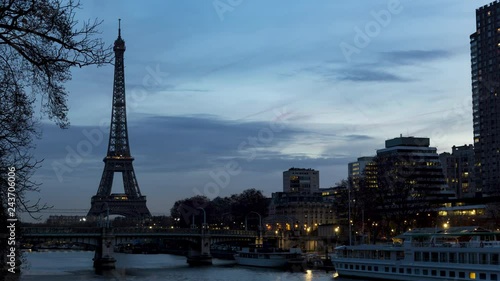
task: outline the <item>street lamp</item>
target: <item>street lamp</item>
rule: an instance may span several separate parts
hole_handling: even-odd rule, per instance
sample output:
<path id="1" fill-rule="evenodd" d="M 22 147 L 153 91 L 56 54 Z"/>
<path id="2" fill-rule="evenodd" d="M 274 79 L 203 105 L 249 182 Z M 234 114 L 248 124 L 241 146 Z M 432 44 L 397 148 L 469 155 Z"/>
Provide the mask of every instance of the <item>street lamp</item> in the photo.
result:
<path id="1" fill-rule="evenodd" d="M 102 204 L 103 207 L 105 204 L 106 210 L 106 223 L 105 227 L 108 228 L 109 228 L 109 206 L 107 202 L 103 202 L 103 206 Z M 101 212 L 101 213 L 102 214 L 104 211 Z"/>
<path id="2" fill-rule="evenodd" d="M 199 207 L 196 208 L 199 209 L 203 211 L 204 216 L 202 227 L 203 230 L 206 229 L 207 224 L 206 223 L 206 211 L 203 209 L 205 208 Z"/>
<path id="3" fill-rule="evenodd" d="M 337 246 L 338 243 L 340 228 L 339 226 L 338 226 L 334 228 L 335 236 L 335 242 Z"/>
<path id="4" fill-rule="evenodd" d="M 262 228 L 262 219 L 260 214 L 254 211 L 250 211 L 245 217 L 245 230 L 248 230 L 247 225 L 248 227 L 247 219 L 248 215 L 252 213 L 254 213 L 258 215 L 259 217 L 259 227 L 258 227 L 260 231 Z"/>

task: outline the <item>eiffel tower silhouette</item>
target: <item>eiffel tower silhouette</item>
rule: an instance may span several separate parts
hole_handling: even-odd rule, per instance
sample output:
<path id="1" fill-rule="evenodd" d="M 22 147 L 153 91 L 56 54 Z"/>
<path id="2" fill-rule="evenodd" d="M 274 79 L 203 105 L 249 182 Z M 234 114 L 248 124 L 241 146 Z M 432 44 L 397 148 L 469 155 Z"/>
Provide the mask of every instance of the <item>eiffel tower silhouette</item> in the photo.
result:
<path id="1" fill-rule="evenodd" d="M 149 217 L 151 215 L 146 205 L 146 197 L 141 194 L 134 171 L 132 163 L 135 158 L 131 157 L 128 136 L 126 112 L 125 82 L 124 77 L 124 62 L 125 42 L 121 37 L 121 28 L 119 19 L 118 38 L 115 40 L 113 49 L 115 54 L 114 77 L 112 111 L 109 141 L 107 155 L 103 160 L 105 164 L 103 172 L 97 193 L 91 200 L 91 207 L 87 216 L 98 216 L 104 213 L 122 215 L 128 217 Z M 124 188 L 125 193 L 111 193 L 113 180 L 115 173 L 122 173 Z"/>

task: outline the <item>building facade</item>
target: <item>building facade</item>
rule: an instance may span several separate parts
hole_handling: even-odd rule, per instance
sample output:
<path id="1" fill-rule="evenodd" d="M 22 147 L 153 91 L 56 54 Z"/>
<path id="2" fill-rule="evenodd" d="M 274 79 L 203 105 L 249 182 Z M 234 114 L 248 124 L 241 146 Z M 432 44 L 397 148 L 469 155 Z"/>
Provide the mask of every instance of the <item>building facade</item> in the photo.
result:
<path id="1" fill-rule="evenodd" d="M 374 157 L 370 156 L 363 156 L 365 157 L 361 157 L 357 158 L 357 161 L 349 163 L 348 164 L 348 177 L 353 178 L 361 177 L 363 174 L 365 170 L 366 166 L 373 162 Z"/>
<path id="2" fill-rule="evenodd" d="M 408 137 L 400 137 L 385 141 L 385 149 L 377 150 L 376 170 L 379 174 L 377 177 L 377 184 L 380 188 L 388 184 L 403 184 L 410 187 L 413 198 L 426 201 L 426 202 L 439 201 L 443 202 L 456 197 L 454 192 L 447 186 L 440 160 L 435 147 L 430 147 L 430 138 Z"/>
<path id="3" fill-rule="evenodd" d="M 471 65 L 472 87 L 473 115 L 473 125 L 475 161 L 476 187 L 477 191 L 489 195 L 499 195 L 500 189 L 500 93 L 500 1 L 495 1 L 476 10 L 476 25 L 475 32 L 470 35 Z"/>
<path id="4" fill-rule="evenodd" d="M 472 144 L 459 146 L 453 146 L 451 154 L 447 152 L 440 154 L 440 158 L 446 180 L 449 187 L 454 190 L 458 198 L 472 198 L 477 196 L 477 192 L 475 187 L 474 164 L 474 148 Z"/>
<path id="5" fill-rule="evenodd" d="M 313 193 L 319 192 L 319 172 L 313 169 L 295 168 L 292 167 L 288 170 L 283 172 L 283 192 Z"/>
<path id="6" fill-rule="evenodd" d="M 278 228 L 284 230 L 297 232 L 302 235 L 311 233 L 313 231 L 317 230 L 319 225 L 328 224 L 332 224 L 336 222 L 336 217 L 333 208 L 333 203 L 325 196 L 320 192 L 316 193 L 301 192 L 277 192 L 272 194 L 271 203 L 269 207 L 269 215 L 266 219 L 267 224 L 266 227 L 270 230 Z"/>
<path id="7" fill-rule="evenodd" d="M 352 187 L 356 189 L 359 188 L 359 182 L 361 179 L 365 179 L 367 183 L 370 187 L 376 187 L 376 175 L 374 159 L 376 157 L 368 156 L 360 157 L 354 162 L 348 163 L 348 177 L 351 181 Z"/>

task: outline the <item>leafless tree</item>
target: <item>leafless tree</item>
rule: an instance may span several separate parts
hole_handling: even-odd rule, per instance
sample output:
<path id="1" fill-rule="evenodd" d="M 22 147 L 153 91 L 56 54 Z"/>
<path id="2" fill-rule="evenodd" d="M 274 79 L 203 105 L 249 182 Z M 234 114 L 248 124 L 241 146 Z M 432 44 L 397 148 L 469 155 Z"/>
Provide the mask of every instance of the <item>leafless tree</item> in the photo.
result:
<path id="1" fill-rule="evenodd" d="M 110 63 L 112 58 L 111 46 L 106 46 L 99 36 L 100 21 L 96 19 L 79 23 L 75 16 L 80 6 L 80 2 L 59 0 L 1 0 L 0 5 L 0 173 L 1 201 L 2 225 L 4 225 L 6 207 L 7 171 L 8 167 L 14 167 L 16 171 L 16 211 L 26 211 L 33 215 L 36 211 L 47 207 L 39 202 L 29 202 L 26 198 L 27 192 L 39 190 L 39 185 L 31 180 L 31 176 L 40 163 L 32 156 L 33 139 L 40 136 L 38 122 L 35 117 L 36 105 L 40 102 L 39 109 L 59 126 L 63 128 L 69 127 L 67 98 L 68 92 L 63 85 L 71 79 L 71 68 Z M 3 238 L 0 248 L 7 249 Z M 2 265 L 5 265 L 4 256 L 2 253 Z"/>

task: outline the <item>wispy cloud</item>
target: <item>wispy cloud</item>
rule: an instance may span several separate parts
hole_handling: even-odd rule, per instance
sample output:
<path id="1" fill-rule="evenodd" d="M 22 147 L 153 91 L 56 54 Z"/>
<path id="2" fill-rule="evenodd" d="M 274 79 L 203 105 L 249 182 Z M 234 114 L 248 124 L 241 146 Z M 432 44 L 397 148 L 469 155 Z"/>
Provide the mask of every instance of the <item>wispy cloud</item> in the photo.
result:
<path id="1" fill-rule="evenodd" d="M 365 82 L 408 82 L 413 80 L 406 78 L 399 75 L 394 74 L 387 71 L 381 70 L 356 69 L 348 69 L 339 73 L 338 80 L 342 81 Z"/>
<path id="2" fill-rule="evenodd" d="M 392 64 L 400 65 L 421 64 L 436 60 L 443 59 L 447 59 L 454 55 L 454 53 L 448 50 L 440 49 L 433 50 L 402 50 L 383 52 L 381 54 L 381 58 L 385 63 Z"/>

